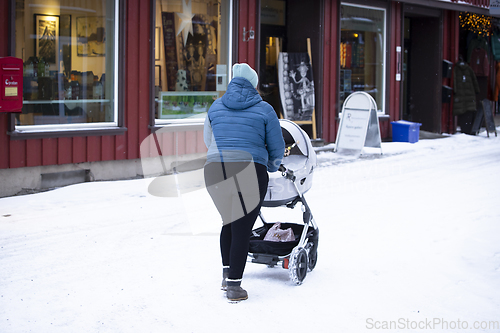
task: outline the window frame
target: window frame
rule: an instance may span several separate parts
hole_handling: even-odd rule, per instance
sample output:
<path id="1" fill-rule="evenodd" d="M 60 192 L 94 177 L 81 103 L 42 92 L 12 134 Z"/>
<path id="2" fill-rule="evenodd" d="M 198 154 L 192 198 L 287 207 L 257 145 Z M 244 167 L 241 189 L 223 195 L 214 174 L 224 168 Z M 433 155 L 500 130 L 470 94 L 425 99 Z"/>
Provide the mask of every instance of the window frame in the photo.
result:
<path id="1" fill-rule="evenodd" d="M 125 62 L 123 61 L 125 54 L 125 33 L 124 29 L 125 9 L 124 1 L 114 0 L 115 4 L 114 12 L 115 18 L 115 37 L 113 42 L 114 46 L 114 74 L 111 76 L 114 81 L 114 89 L 113 93 L 114 105 L 114 121 L 110 122 L 70 124 L 30 125 L 16 125 L 16 114 L 12 113 L 9 120 L 9 127 L 7 133 L 12 140 L 27 139 L 87 136 L 117 135 L 122 134 L 128 130 L 124 126 L 124 111 L 123 107 L 124 96 L 118 92 L 124 90 L 124 80 L 118 80 L 123 77 Z M 15 0 L 10 0 L 11 9 L 10 12 L 11 22 L 9 35 L 11 39 L 10 46 L 10 54 L 15 54 Z"/>
<path id="2" fill-rule="evenodd" d="M 388 71 L 389 67 L 388 63 L 389 59 L 387 53 L 388 47 L 387 42 L 388 17 L 389 11 L 386 5 L 376 3 L 368 5 L 367 2 L 358 2 L 354 1 L 352 2 L 342 1 L 339 5 L 339 9 L 343 6 L 347 6 L 370 9 L 373 10 L 381 10 L 384 14 L 384 18 L 383 22 L 384 26 L 383 41 L 383 47 L 382 51 L 383 55 L 383 61 L 382 68 L 381 72 L 383 76 L 381 85 L 382 85 L 383 92 L 380 95 L 382 99 L 382 105 L 377 105 L 377 114 L 379 117 L 384 116 L 388 116 L 388 112 L 386 110 L 387 101 L 388 97 L 387 95 L 388 91 L 387 87 L 388 77 Z M 342 14 L 340 9 L 339 11 L 339 26 L 338 30 L 339 36 L 339 44 L 341 40 L 341 22 Z M 337 64 L 340 74 L 340 56 L 339 59 L 339 63 Z M 342 109 L 340 109 L 338 114 L 342 113 Z M 340 97 L 340 90 L 338 93 Z"/>
<path id="3" fill-rule="evenodd" d="M 150 34 L 152 37 L 152 41 L 150 47 L 150 53 L 151 63 L 150 72 L 151 76 L 150 87 L 150 121 L 149 127 L 154 130 L 168 126 L 172 126 L 199 125 L 204 123 L 206 117 L 200 118 L 164 119 L 156 118 L 155 113 L 156 103 L 155 98 L 155 57 L 156 37 L 155 33 L 156 23 L 156 0 L 150 0 L 151 10 L 151 15 Z M 229 6 L 228 13 L 229 14 L 228 21 L 229 22 L 227 40 L 228 44 L 227 53 L 228 60 L 227 79 L 227 84 L 229 84 L 233 62 L 235 58 L 234 47 L 238 47 L 234 38 L 236 25 L 234 21 L 235 19 L 235 5 L 233 0 L 227 0 Z"/>

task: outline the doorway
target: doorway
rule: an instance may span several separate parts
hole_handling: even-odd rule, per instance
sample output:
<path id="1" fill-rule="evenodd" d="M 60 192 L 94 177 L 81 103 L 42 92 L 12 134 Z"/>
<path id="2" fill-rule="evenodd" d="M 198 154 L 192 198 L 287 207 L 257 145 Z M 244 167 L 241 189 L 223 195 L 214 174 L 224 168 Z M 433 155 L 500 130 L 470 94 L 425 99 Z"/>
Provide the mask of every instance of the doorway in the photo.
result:
<path id="1" fill-rule="evenodd" d="M 313 124 L 300 124 L 301 128 L 311 137 L 320 136 L 321 123 L 322 93 L 321 89 L 323 76 L 322 70 L 323 38 L 323 1 L 285 0 L 260 0 L 260 9 L 259 54 L 258 68 L 259 78 L 259 86 L 263 99 L 273 106 L 279 117 L 284 118 L 282 103 L 280 96 L 280 88 L 278 82 L 278 68 L 277 63 L 279 52 L 298 53 L 308 53 L 308 38 L 311 45 L 312 70 L 314 80 L 316 129 L 317 133 L 313 133 Z"/>
<path id="2" fill-rule="evenodd" d="M 429 10 L 411 8 L 405 8 L 405 13 L 403 30 L 404 34 L 404 57 L 402 91 L 402 119 L 422 124 L 421 129 L 426 131 L 439 133 L 441 129 L 441 109 L 442 105 L 441 92 L 442 79 L 441 56 L 441 10 Z"/>
<path id="3" fill-rule="evenodd" d="M 283 118 L 282 113 L 282 108 L 279 95 L 278 78 L 278 56 L 279 52 L 286 48 L 287 41 L 286 34 L 286 30 L 284 26 L 274 26 L 261 24 L 260 50 L 260 68 L 259 72 L 260 88 L 263 100 L 269 103 L 276 111 L 279 117 Z"/>

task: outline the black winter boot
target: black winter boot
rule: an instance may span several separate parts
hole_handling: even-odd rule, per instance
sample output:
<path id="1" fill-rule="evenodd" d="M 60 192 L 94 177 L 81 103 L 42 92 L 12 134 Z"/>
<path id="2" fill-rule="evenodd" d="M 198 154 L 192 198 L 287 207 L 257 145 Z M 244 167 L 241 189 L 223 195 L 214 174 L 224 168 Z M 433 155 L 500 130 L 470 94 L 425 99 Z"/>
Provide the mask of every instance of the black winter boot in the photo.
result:
<path id="1" fill-rule="evenodd" d="M 227 289 L 227 282 L 226 282 L 229 275 L 229 266 L 224 266 L 223 269 L 223 278 L 221 286 L 221 290 L 226 291 Z"/>
<path id="2" fill-rule="evenodd" d="M 241 279 L 236 280 L 228 279 L 227 280 L 227 293 L 226 295 L 229 301 L 233 301 L 235 302 L 244 300 L 248 299 L 248 295 L 246 291 L 240 286 L 241 284 Z"/>

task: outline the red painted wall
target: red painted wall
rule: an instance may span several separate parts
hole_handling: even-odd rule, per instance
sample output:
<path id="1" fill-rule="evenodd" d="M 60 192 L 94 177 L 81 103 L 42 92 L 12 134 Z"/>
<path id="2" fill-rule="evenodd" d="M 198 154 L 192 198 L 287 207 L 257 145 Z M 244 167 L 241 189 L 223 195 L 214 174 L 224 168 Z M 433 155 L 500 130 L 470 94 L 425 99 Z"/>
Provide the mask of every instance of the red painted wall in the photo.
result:
<path id="1" fill-rule="evenodd" d="M 396 76 L 399 65 L 402 75 L 403 48 L 402 41 L 402 25 L 403 21 L 402 12 L 402 5 L 398 2 L 392 2 L 390 9 L 390 21 L 387 41 L 390 54 L 390 70 L 388 76 L 389 88 L 389 93 L 387 99 L 390 120 L 385 119 L 380 121 L 381 135 L 382 138 L 392 137 L 392 127 L 389 122 L 400 120 L 401 102 L 401 81 L 396 81 Z M 401 64 L 398 64 L 398 57 L 396 49 L 398 46 L 401 47 Z"/>
<path id="2" fill-rule="evenodd" d="M 489 8 L 490 2 L 489 0 L 461 0 L 461 1 L 469 4 L 475 6 L 480 7 Z M 458 0 L 450 0 L 453 2 L 458 2 Z"/>
<path id="3" fill-rule="evenodd" d="M 251 39 L 247 41 L 243 42 L 243 27 L 247 32 L 251 29 L 255 30 L 258 29 L 257 25 L 256 16 L 258 9 L 256 0 L 240 0 L 238 6 L 238 29 L 237 33 L 238 47 L 238 52 L 237 63 L 248 63 L 252 68 L 256 69 L 256 51 L 257 47 L 256 43 L 256 39 Z"/>
<path id="4" fill-rule="evenodd" d="M 0 57 L 9 56 L 9 47 L 8 43 L 9 39 L 9 1 L 0 1 Z M 9 145 L 7 136 L 5 132 L 8 127 L 8 120 L 9 114 L 5 113 L 0 113 L 0 168 L 7 168 L 9 164 L 8 162 L 9 150 Z"/>
<path id="5" fill-rule="evenodd" d="M 322 113 L 323 135 L 324 142 L 335 142 L 338 124 L 337 115 L 342 106 L 338 102 L 338 63 L 340 38 L 339 35 L 339 2 L 334 0 L 329 1 L 325 1 L 324 32 L 324 56 L 323 71 L 324 75 L 323 94 L 323 109 Z M 401 23 L 402 25 L 401 3 L 393 2 L 391 5 L 390 16 L 390 25 L 391 29 L 388 33 L 388 48 L 390 51 L 390 58 L 388 78 L 388 86 L 389 92 L 387 100 L 387 106 L 391 120 L 395 119 L 399 120 L 400 104 L 400 82 L 395 80 L 396 70 L 396 46 L 401 46 Z M 382 138 L 390 137 L 390 121 L 385 119 L 380 122 L 381 134 Z"/>
<path id="6" fill-rule="evenodd" d="M 338 70 L 338 54 L 340 33 L 339 32 L 339 3 L 333 1 L 325 1 L 324 28 L 324 34 L 323 71 L 324 75 L 323 82 L 323 109 L 321 114 L 322 118 L 322 135 L 325 142 L 334 142 L 336 138 L 337 124 L 336 115 L 337 117 L 337 111 L 341 106 L 337 105 L 338 97 L 338 79 L 339 75 Z"/>

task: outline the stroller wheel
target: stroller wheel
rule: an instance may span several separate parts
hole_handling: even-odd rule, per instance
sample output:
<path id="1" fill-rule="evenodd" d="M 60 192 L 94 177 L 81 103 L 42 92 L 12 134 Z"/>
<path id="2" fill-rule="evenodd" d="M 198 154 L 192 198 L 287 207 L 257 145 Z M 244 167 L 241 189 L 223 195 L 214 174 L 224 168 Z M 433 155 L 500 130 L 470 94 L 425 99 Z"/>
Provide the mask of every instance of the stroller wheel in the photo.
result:
<path id="1" fill-rule="evenodd" d="M 312 271 L 315 267 L 317 263 L 317 258 L 318 238 L 316 237 L 317 238 L 313 241 L 308 242 L 305 247 L 308 252 L 308 259 L 309 257 L 308 266 L 308 271 Z"/>
<path id="2" fill-rule="evenodd" d="M 317 261 L 317 251 L 310 251 L 309 254 L 308 270 L 311 271 L 315 268 Z"/>
<path id="3" fill-rule="evenodd" d="M 308 268 L 308 262 L 307 253 L 305 249 L 301 248 L 295 248 L 292 252 L 290 256 L 289 274 L 291 281 L 297 285 L 301 285 L 303 281 L 306 276 Z"/>

